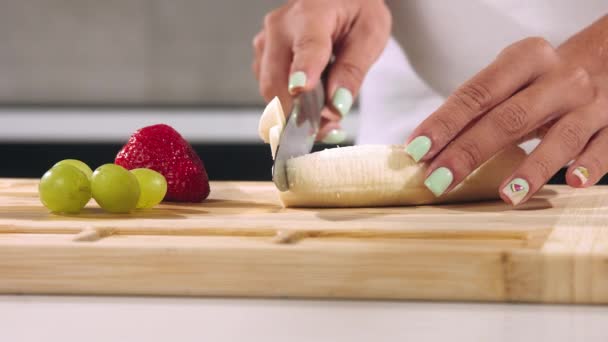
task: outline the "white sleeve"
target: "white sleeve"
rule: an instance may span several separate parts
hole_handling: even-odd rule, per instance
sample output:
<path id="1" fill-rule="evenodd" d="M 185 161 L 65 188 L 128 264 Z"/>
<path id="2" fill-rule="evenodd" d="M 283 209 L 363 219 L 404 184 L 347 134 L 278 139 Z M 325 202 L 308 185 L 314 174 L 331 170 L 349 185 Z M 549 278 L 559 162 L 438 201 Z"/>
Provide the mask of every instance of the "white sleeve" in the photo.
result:
<path id="1" fill-rule="evenodd" d="M 359 100 L 360 116 L 359 129 L 356 141 L 357 144 L 402 144 L 415 127 L 439 106 L 442 102 L 443 98 L 430 89 L 418 76 L 410 65 L 397 42 L 391 39 L 382 55 L 369 72 L 361 89 Z"/>

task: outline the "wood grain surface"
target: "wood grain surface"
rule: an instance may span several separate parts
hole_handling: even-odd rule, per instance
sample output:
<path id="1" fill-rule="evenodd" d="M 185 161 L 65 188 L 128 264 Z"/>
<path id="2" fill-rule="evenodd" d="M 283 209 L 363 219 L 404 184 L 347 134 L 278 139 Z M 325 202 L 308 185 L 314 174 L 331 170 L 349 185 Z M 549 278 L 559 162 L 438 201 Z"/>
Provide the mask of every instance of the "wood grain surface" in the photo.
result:
<path id="1" fill-rule="evenodd" d="M 547 302 L 556 303 L 608 303 L 608 187 L 598 187 L 582 190 L 559 186 L 548 186 L 530 202 L 515 210 L 502 202 L 471 203 L 456 205 L 386 208 L 328 209 L 283 209 L 272 183 L 214 182 L 209 200 L 199 204 L 164 204 L 156 208 L 127 215 L 113 215 L 104 212 L 92 201 L 79 216 L 51 215 L 39 202 L 35 180 L 1 179 L 0 184 L 0 293 L 160 295 L 347 298 Z"/>

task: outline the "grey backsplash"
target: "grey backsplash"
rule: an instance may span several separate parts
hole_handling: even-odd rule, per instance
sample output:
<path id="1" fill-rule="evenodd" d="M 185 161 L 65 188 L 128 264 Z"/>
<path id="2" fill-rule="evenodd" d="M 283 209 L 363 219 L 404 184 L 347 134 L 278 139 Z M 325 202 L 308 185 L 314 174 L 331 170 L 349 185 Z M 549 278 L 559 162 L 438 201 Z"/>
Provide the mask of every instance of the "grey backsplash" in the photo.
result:
<path id="1" fill-rule="evenodd" d="M 251 69 L 252 48 L 250 40 L 261 27 L 264 14 L 270 9 L 281 4 L 281 0 L 76 0 L 0 0 L 0 104 L 81 105 L 184 105 L 239 106 L 261 105 L 261 101 Z"/>

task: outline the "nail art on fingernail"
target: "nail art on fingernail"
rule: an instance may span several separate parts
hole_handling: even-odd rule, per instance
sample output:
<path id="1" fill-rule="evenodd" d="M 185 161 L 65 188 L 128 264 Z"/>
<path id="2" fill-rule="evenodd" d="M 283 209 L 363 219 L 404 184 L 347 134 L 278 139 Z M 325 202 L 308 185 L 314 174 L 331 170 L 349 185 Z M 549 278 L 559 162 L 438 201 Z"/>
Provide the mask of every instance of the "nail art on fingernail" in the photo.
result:
<path id="1" fill-rule="evenodd" d="M 429 151 L 431 147 L 432 143 L 429 137 L 423 136 L 419 136 L 414 139 L 407 145 L 405 150 L 407 154 L 408 154 L 415 160 L 413 161 L 419 162 Z"/>
<path id="2" fill-rule="evenodd" d="M 502 193 L 511 201 L 514 206 L 520 204 L 527 195 L 530 189 L 529 184 L 525 179 L 519 178 L 515 178 L 502 189 Z"/>
<path id="3" fill-rule="evenodd" d="M 581 185 L 585 185 L 588 182 L 589 178 L 589 173 L 588 169 L 582 166 L 579 166 L 572 172 L 574 176 L 575 176 L 580 180 L 581 184 Z"/>
<path id="4" fill-rule="evenodd" d="M 344 88 L 338 88 L 335 92 L 332 98 L 332 103 L 335 108 L 339 111 L 342 117 L 346 116 L 349 112 L 352 106 L 353 102 L 353 98 L 352 94 L 348 89 Z"/>
<path id="5" fill-rule="evenodd" d="M 347 136 L 346 132 L 340 129 L 333 129 L 328 133 L 322 141 L 322 143 L 327 144 L 339 144 L 345 141 Z"/>
<path id="6" fill-rule="evenodd" d="M 447 189 L 451 184 L 453 180 L 453 174 L 450 169 L 444 167 L 440 167 L 432 172 L 428 178 L 424 182 L 425 186 L 437 197 L 441 196 Z"/>
<path id="7" fill-rule="evenodd" d="M 290 75 L 288 86 L 289 93 L 293 93 L 296 89 L 305 87 L 307 79 L 307 75 L 302 71 L 296 71 Z"/>

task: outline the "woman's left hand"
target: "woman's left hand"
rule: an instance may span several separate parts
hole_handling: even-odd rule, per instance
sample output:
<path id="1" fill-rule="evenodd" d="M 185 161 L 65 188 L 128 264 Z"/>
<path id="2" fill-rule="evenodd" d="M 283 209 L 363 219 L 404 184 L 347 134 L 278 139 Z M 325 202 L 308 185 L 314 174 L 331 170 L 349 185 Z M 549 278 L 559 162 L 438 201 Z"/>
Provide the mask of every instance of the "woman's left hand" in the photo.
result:
<path id="1" fill-rule="evenodd" d="M 415 160 L 429 163 L 426 186 L 438 196 L 451 190 L 480 165 L 507 146 L 535 137 L 543 138 L 540 144 L 501 186 L 500 193 L 504 200 L 516 205 L 528 199 L 544 185 L 556 172 L 570 161 L 574 160 L 567 172 L 567 183 L 577 188 L 595 184 L 608 170 L 608 16 L 605 16 L 555 49 L 542 38 L 527 38 L 504 49 L 492 63 L 456 90 L 441 107 L 425 120 L 414 132 L 408 141 L 407 151 Z"/>

